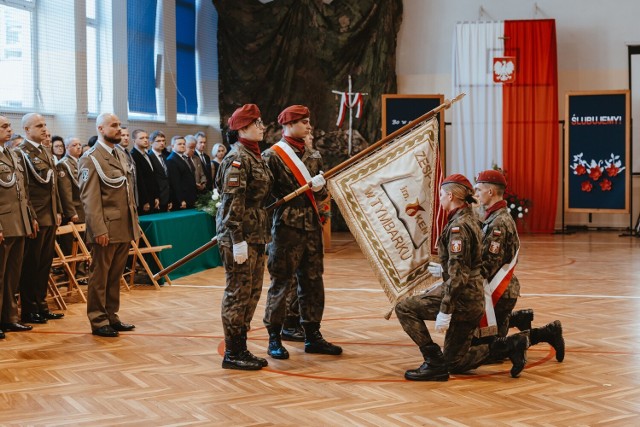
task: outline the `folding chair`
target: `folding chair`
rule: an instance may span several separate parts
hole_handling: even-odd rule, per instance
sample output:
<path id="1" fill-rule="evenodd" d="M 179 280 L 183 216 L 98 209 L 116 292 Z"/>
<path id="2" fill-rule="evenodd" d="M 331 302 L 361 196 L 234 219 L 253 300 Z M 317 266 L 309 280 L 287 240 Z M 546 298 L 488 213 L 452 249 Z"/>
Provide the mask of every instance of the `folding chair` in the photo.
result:
<path id="1" fill-rule="evenodd" d="M 156 289 L 160 289 L 160 285 L 156 279 L 154 279 L 154 275 L 144 256 L 145 254 L 149 254 L 160 271 L 164 269 L 164 268 L 156 253 L 166 249 L 172 248 L 172 245 L 165 245 L 153 246 L 151 244 L 139 225 L 140 238 L 131 241 L 131 247 L 128 254 L 132 256 L 132 261 L 129 282 L 130 287 L 134 285 L 135 275 L 136 268 L 138 261 L 152 282 Z M 171 285 L 171 281 L 168 274 L 163 276 L 167 284 Z M 142 240 L 143 245 L 140 244 Z"/>
<path id="2" fill-rule="evenodd" d="M 87 262 L 91 257 L 86 248 L 79 233 L 74 225 L 70 223 L 57 228 L 56 233 L 57 237 L 72 235 L 74 238 L 72 245 L 71 253 L 65 254 L 57 240 L 55 243 L 55 250 L 56 256 L 53 260 L 52 265 L 52 270 L 49 275 L 48 284 L 48 289 L 51 296 L 57 304 L 62 310 L 66 310 L 67 306 L 61 293 L 59 287 L 67 285 L 66 297 L 70 296 L 74 291 L 78 293 L 83 302 L 86 302 L 86 298 L 79 286 L 76 277 L 76 266 L 78 262 Z M 54 269 L 61 269 L 63 274 L 58 274 L 54 273 Z"/>

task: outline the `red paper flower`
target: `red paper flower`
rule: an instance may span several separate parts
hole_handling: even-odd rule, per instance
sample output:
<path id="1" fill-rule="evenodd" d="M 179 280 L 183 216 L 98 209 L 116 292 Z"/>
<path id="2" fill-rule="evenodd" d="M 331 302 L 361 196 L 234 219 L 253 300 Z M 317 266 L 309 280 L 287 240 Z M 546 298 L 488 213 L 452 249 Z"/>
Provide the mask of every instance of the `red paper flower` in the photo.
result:
<path id="1" fill-rule="evenodd" d="M 589 174 L 589 176 L 592 180 L 596 181 L 600 178 L 602 174 L 602 169 L 598 166 L 596 166 L 592 168 Z"/>
<path id="2" fill-rule="evenodd" d="M 575 169 L 575 174 L 578 175 L 582 175 L 586 174 L 587 170 L 585 166 L 581 164 L 579 164 Z"/>
<path id="3" fill-rule="evenodd" d="M 612 183 L 609 179 L 605 178 L 599 184 L 600 186 L 602 191 L 610 191 L 612 187 Z"/>
<path id="4" fill-rule="evenodd" d="M 619 172 L 619 168 L 617 167 L 613 164 L 610 165 L 610 166 L 606 168 L 606 171 L 609 177 L 613 177 L 617 176 Z"/>
<path id="5" fill-rule="evenodd" d="M 581 185 L 581 190 L 585 192 L 589 192 L 592 190 L 593 186 L 590 181 L 583 181 Z"/>

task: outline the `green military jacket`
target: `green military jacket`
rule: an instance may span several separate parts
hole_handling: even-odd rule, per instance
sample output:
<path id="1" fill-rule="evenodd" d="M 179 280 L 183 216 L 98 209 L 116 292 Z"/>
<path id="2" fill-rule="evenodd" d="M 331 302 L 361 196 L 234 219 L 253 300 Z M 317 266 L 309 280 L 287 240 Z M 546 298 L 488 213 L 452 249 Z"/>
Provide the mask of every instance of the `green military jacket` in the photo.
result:
<path id="1" fill-rule="evenodd" d="M 455 312 L 476 311 L 480 304 L 484 311 L 483 280 L 481 273 L 482 263 L 482 236 L 479 222 L 470 206 L 466 206 L 453 213 L 440 236 L 438 243 L 438 250 L 443 270 L 443 296 L 440 309 L 441 313 L 450 314 Z"/>
<path id="2" fill-rule="evenodd" d="M 294 228 L 310 231 L 318 230 L 321 226 L 320 219 L 308 196 L 303 193 L 286 203 L 276 208 L 273 214 L 273 226 L 277 227 L 281 223 Z M 261 153 L 274 177 L 274 182 L 272 193 L 274 200 L 283 198 L 301 187 L 290 169 L 273 149 L 270 148 Z M 321 153 L 314 149 L 306 148 L 300 160 L 304 163 L 312 177 L 318 174 L 323 168 L 323 163 Z M 321 191 L 312 193 L 317 203 L 327 198 L 327 191 L 325 186 Z"/>
<path id="3" fill-rule="evenodd" d="M 221 246 L 228 246 L 245 241 L 251 244 L 265 244 L 271 240 L 270 225 L 266 209 L 270 194 L 273 181 L 273 177 L 266 164 L 262 158 L 254 154 L 240 143 L 236 143 L 222 161 L 217 173 L 216 186 L 221 193 L 221 204 L 217 212 L 216 221 L 218 236 L 218 241 Z"/>
<path id="4" fill-rule="evenodd" d="M 507 208 L 503 207 L 491 213 L 484 221 L 482 230 L 484 234 L 483 243 L 483 258 L 482 273 L 483 277 L 490 281 L 502 266 L 511 262 L 519 248 L 519 239 L 515 223 Z M 502 295 L 508 298 L 516 298 L 519 296 L 520 288 L 519 282 L 515 274 L 512 277 L 509 285 Z"/>

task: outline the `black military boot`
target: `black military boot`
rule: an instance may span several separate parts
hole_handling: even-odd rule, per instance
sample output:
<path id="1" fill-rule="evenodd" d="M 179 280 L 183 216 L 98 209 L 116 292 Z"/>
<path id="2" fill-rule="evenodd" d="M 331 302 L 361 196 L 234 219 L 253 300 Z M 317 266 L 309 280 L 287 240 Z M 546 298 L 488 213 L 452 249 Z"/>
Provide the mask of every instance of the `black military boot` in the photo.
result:
<path id="1" fill-rule="evenodd" d="M 260 363 L 254 360 L 248 359 L 242 352 L 243 343 L 245 347 L 247 345 L 242 336 L 235 336 L 230 339 L 225 339 L 225 351 L 222 363 L 222 368 L 226 369 L 247 370 L 260 370 L 262 367 Z"/>
<path id="2" fill-rule="evenodd" d="M 319 354 L 338 355 L 342 354 L 342 348 L 326 341 L 323 337 L 319 330 L 320 326 L 319 322 L 310 322 L 303 325 L 305 333 L 305 352 Z"/>
<path id="3" fill-rule="evenodd" d="M 560 321 L 558 320 L 548 324 L 541 328 L 535 328 L 530 330 L 531 345 L 537 344 L 540 342 L 547 342 L 554 348 L 556 355 L 556 360 L 561 363 L 564 359 L 565 353 L 565 344 L 562 332 L 562 326 Z"/>
<path id="4" fill-rule="evenodd" d="M 282 345 L 281 338 L 281 325 L 276 325 L 268 328 L 269 340 L 267 354 L 276 359 L 289 359 L 289 354 L 285 347 Z"/>
<path id="5" fill-rule="evenodd" d="M 297 316 L 287 316 L 285 319 L 282 330 L 281 335 L 282 340 L 289 341 L 300 342 L 304 342 L 305 338 L 304 330 L 302 328 L 300 322 L 300 318 Z"/>
<path id="6" fill-rule="evenodd" d="M 524 309 L 522 310 L 512 311 L 509 316 L 509 327 L 513 327 L 519 329 L 517 330 L 523 331 L 531 329 L 531 325 L 534 318 L 534 313 L 532 309 Z"/>
<path id="7" fill-rule="evenodd" d="M 419 347 L 422 353 L 425 361 L 418 369 L 408 370 L 405 373 L 405 379 L 413 381 L 448 381 L 449 377 L 448 367 L 439 345 L 433 343 Z"/>
<path id="8" fill-rule="evenodd" d="M 494 342 L 490 346 L 490 357 L 494 359 L 509 357 L 513 365 L 510 372 L 513 378 L 517 378 L 525 367 L 527 361 L 526 356 L 526 351 L 529 346 L 529 339 L 527 333 L 520 333 L 508 336 L 496 338 Z"/>
<path id="9" fill-rule="evenodd" d="M 247 332 L 244 328 L 241 333 L 243 338 L 241 352 L 242 357 L 248 360 L 252 360 L 256 361 L 263 367 L 268 366 L 268 362 L 265 358 L 258 357 L 251 353 L 247 348 L 246 342 L 247 340 Z"/>

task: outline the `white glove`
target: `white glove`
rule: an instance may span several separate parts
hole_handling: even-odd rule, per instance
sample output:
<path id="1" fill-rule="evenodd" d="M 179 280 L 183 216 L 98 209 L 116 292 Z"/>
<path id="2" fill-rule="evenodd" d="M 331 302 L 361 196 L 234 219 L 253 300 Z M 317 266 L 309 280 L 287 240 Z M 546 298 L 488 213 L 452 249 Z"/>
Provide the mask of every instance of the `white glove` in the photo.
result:
<path id="1" fill-rule="evenodd" d="M 323 175 L 319 174 L 312 178 L 310 183 L 311 189 L 315 192 L 317 192 L 321 190 L 325 185 L 326 184 L 326 180 L 324 179 Z"/>
<path id="2" fill-rule="evenodd" d="M 436 332 L 440 333 L 444 333 L 448 330 L 452 315 L 439 312 L 436 318 L 435 327 Z"/>
<path id="3" fill-rule="evenodd" d="M 248 246 L 246 240 L 239 243 L 233 244 L 233 253 L 234 261 L 238 264 L 243 264 L 248 258 Z"/>
<path id="4" fill-rule="evenodd" d="M 442 276 L 442 268 L 441 264 L 432 262 L 429 262 L 428 270 L 431 275 L 436 278 L 441 278 Z"/>

